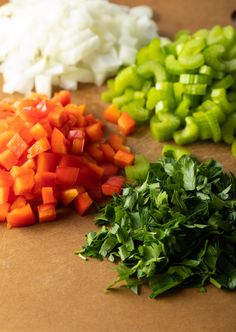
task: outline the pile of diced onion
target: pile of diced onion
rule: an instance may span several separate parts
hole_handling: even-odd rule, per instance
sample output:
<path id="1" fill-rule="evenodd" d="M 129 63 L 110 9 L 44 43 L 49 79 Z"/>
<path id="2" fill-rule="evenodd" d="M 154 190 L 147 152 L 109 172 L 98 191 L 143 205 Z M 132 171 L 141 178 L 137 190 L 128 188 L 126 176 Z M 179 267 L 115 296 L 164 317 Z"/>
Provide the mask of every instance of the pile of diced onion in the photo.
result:
<path id="1" fill-rule="evenodd" d="M 3 75 L 4 81 L 3 91 L 7 93 L 19 92 L 26 93 L 34 89 L 39 93 L 51 95 L 51 90 L 53 85 L 72 90 L 77 89 L 77 82 L 90 82 L 101 85 L 107 77 L 111 76 L 123 65 L 129 65 L 134 62 L 136 51 L 147 43 L 157 35 L 157 28 L 152 18 L 153 11 L 147 6 L 141 6 L 132 8 L 111 3 L 105 0 L 13 0 L 0 8 L 0 71 Z"/>

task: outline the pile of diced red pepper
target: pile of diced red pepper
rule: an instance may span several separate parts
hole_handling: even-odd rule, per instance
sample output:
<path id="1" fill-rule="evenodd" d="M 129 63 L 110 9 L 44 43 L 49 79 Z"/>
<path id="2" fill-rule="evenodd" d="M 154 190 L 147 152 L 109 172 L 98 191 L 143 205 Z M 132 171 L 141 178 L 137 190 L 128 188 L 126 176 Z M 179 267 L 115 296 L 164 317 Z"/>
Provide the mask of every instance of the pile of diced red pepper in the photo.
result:
<path id="1" fill-rule="evenodd" d="M 78 105 L 71 103 L 71 95 L 67 90 L 55 94 L 52 99 L 33 93 L 29 97 L 12 102 L 0 102 L 0 222 L 7 221 L 8 227 L 28 226 L 38 222 L 44 222 L 56 219 L 57 208 L 61 203 L 65 206 L 72 204 L 80 215 L 84 214 L 94 201 L 101 201 L 104 197 L 119 193 L 125 181 L 124 177 L 118 175 L 119 169 L 132 164 L 134 160 L 134 155 L 124 143 L 124 135 L 111 134 L 105 139 L 104 132 L 104 124 L 91 114 L 86 114 L 86 108 L 84 104 Z M 130 132 L 130 122 L 123 120 L 121 133 L 126 134 Z"/>

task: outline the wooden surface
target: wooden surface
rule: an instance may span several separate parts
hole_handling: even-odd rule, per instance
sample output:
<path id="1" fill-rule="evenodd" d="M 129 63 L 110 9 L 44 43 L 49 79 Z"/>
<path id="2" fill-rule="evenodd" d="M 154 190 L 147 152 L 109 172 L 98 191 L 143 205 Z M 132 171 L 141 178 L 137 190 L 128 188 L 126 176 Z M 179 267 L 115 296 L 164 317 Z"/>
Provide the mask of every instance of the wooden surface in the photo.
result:
<path id="1" fill-rule="evenodd" d="M 85 234 L 96 228 L 93 223 L 93 214 L 81 218 L 69 211 L 65 211 L 58 221 L 43 225 L 37 225 L 28 228 L 7 230 L 4 224 L 0 226 L 0 332 L 124 332 L 231 332 L 236 331 L 236 293 L 230 293 L 218 290 L 209 286 L 206 294 L 201 294 L 195 289 L 182 290 L 154 300 L 149 299 L 149 290 L 144 287 L 140 296 L 136 296 L 128 290 L 124 289 L 111 292 L 105 292 L 106 287 L 116 276 L 112 263 L 93 260 L 85 262 L 73 254 L 73 250 L 82 246 Z M 234 10 L 235 1 L 176 1 L 172 0 L 152 1 L 131 1 L 115 1 L 131 5 L 146 3 L 153 6 L 161 33 L 171 36 L 177 29 L 186 28 L 193 30 L 204 26 L 209 27 L 215 24 L 230 24 L 230 13 Z M 191 151 L 201 159 L 215 158 L 222 162 L 225 169 L 229 169 L 236 173 L 236 160 L 230 156 L 230 149 L 223 145 L 207 144 L 190 145 Z M 146 129 L 141 127 L 128 141 L 135 151 L 143 153 L 152 160 L 158 158 L 162 145 L 152 140 Z M 77 93 L 73 95 L 74 102 L 86 102 L 90 111 L 100 116 L 104 105 L 99 98 L 100 89 L 87 85 L 81 85 Z"/>

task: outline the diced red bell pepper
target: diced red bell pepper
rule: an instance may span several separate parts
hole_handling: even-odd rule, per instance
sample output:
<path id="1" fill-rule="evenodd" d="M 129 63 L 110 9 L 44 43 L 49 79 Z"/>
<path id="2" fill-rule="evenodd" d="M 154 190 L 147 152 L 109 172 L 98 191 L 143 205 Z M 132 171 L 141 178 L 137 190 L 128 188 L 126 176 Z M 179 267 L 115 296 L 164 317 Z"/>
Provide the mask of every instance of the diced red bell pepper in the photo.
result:
<path id="1" fill-rule="evenodd" d="M 88 209 L 91 205 L 92 205 L 93 201 L 89 195 L 88 192 L 86 192 L 79 194 L 74 200 L 74 204 L 76 211 L 80 214 L 78 215 L 83 215 Z"/>
<path id="2" fill-rule="evenodd" d="M 76 184 L 79 173 L 79 168 L 72 167 L 68 166 L 58 166 L 56 169 L 56 180 L 58 184 L 60 184 L 72 186 Z"/>
<path id="3" fill-rule="evenodd" d="M 70 92 L 66 90 L 63 90 L 59 92 L 54 94 L 53 98 L 52 99 L 53 102 L 56 103 L 61 103 L 62 106 L 66 106 L 66 105 L 71 103 L 71 94 Z"/>
<path id="4" fill-rule="evenodd" d="M 23 195 L 27 193 L 31 192 L 35 184 L 34 176 L 35 174 L 33 170 L 25 168 L 25 170 L 27 170 L 28 171 L 18 177 L 17 175 L 14 181 L 13 190 L 15 195 Z"/>
<path id="5" fill-rule="evenodd" d="M 0 169 L 0 186 L 4 186 L 11 187 L 13 185 L 13 181 L 14 181 L 10 173 L 4 170 Z"/>
<path id="6" fill-rule="evenodd" d="M 55 128 L 54 128 L 52 133 L 51 140 L 51 148 L 54 153 L 65 154 L 67 154 L 67 146 L 66 139 L 62 132 L 59 129 Z"/>
<path id="7" fill-rule="evenodd" d="M 56 202 L 56 198 L 54 193 L 54 189 L 51 187 L 42 187 L 41 191 L 42 195 L 42 198 L 43 204 L 54 204 L 55 206 Z"/>
<path id="8" fill-rule="evenodd" d="M 0 138 L 0 152 L 5 151 L 7 147 L 7 145 L 8 143 L 15 134 L 15 132 L 13 131 L 8 130 L 8 131 L 1 133 Z"/>
<path id="9" fill-rule="evenodd" d="M 114 160 L 115 152 L 113 148 L 112 148 L 110 144 L 106 143 L 102 143 L 104 144 L 100 144 L 100 147 L 103 152 L 104 160 L 105 161 L 109 162 L 113 162 Z"/>
<path id="10" fill-rule="evenodd" d="M 27 203 L 25 198 L 23 197 L 25 196 L 18 196 L 11 205 L 10 208 L 10 210 L 14 210 L 16 208 L 20 208 L 26 205 Z"/>
<path id="11" fill-rule="evenodd" d="M 103 137 L 103 132 L 101 124 L 97 122 L 97 123 L 92 124 L 88 126 L 85 128 L 86 134 L 87 136 L 89 141 L 93 142 L 100 141 Z"/>
<path id="12" fill-rule="evenodd" d="M 38 211 L 39 222 L 41 223 L 50 221 L 54 221 L 56 218 L 56 209 L 54 204 L 42 204 L 37 207 Z"/>
<path id="13" fill-rule="evenodd" d="M 109 178 L 108 179 L 102 186 L 102 190 L 103 194 L 108 196 L 112 196 L 115 194 L 120 194 L 122 187 L 125 181 L 124 177 L 120 176 L 113 176 Z"/>
<path id="14" fill-rule="evenodd" d="M 124 168 L 125 167 L 133 164 L 135 156 L 133 153 L 126 151 L 122 150 L 118 150 L 115 155 L 114 158 L 116 165 L 117 165 Z"/>
<path id="15" fill-rule="evenodd" d="M 48 137 L 42 137 L 42 138 L 35 142 L 28 150 L 28 158 L 33 158 L 42 153 L 46 151 L 50 150 L 51 147 L 49 142 L 47 138 Z"/>
<path id="16" fill-rule="evenodd" d="M 10 203 L 2 203 L 4 204 L 0 204 L 0 222 L 4 222 L 5 221 L 10 207 Z"/>
<path id="17" fill-rule="evenodd" d="M 89 154 L 92 158 L 98 162 L 101 162 L 103 159 L 103 152 L 100 148 L 100 145 L 97 143 L 92 143 L 87 146 L 87 150 Z"/>
<path id="18" fill-rule="evenodd" d="M 103 179 L 106 179 L 117 174 L 118 172 L 118 166 L 117 166 L 112 163 L 104 163 L 100 165 L 104 170 L 103 177 Z"/>
<path id="19" fill-rule="evenodd" d="M 21 167 L 30 168 L 34 170 L 36 169 L 36 164 L 34 159 L 30 158 L 29 159 L 25 159 L 27 160 L 25 161 L 21 164 L 20 163 Z"/>
<path id="20" fill-rule="evenodd" d="M 0 165 L 6 169 L 9 170 L 15 165 L 18 163 L 18 159 L 17 156 L 10 150 L 8 149 L 0 153 Z"/>
<path id="21" fill-rule="evenodd" d="M 29 131 L 32 136 L 36 141 L 41 139 L 41 138 L 49 136 L 48 135 L 48 134 L 44 127 L 38 122 L 32 126 Z"/>
<path id="22" fill-rule="evenodd" d="M 11 130 L 15 132 L 19 132 L 18 133 L 22 131 L 25 127 L 25 122 L 20 116 L 16 116 L 11 122 L 9 126 L 9 130 Z"/>
<path id="23" fill-rule="evenodd" d="M 93 185 L 92 189 L 88 189 L 88 192 L 90 196 L 93 200 L 98 202 L 102 200 L 103 199 L 103 195 L 101 187 L 101 182 L 99 182 Z"/>
<path id="24" fill-rule="evenodd" d="M 81 154 L 84 150 L 85 143 L 85 139 L 83 138 L 76 138 L 72 141 L 71 152 L 71 153 L 76 154 Z"/>
<path id="25" fill-rule="evenodd" d="M 54 103 L 48 99 L 44 98 L 37 103 L 36 108 L 37 112 L 41 115 L 38 117 L 44 117 L 48 115 L 50 113 L 54 111 L 55 107 L 55 103 Z"/>
<path id="26" fill-rule="evenodd" d="M 8 213 L 7 216 L 7 224 L 9 228 L 14 227 L 23 227 L 33 225 L 36 221 L 31 207 L 30 204 L 26 204 L 25 206 L 18 208 L 16 208 Z"/>
<path id="27" fill-rule="evenodd" d="M 68 136 L 69 141 L 73 142 L 73 140 L 77 138 L 82 139 L 80 138 L 85 138 L 85 132 L 84 128 L 77 128 L 79 129 L 74 129 L 69 131 Z"/>
<path id="28" fill-rule="evenodd" d="M 78 195 L 78 189 L 76 188 L 70 188 L 72 189 L 67 189 L 60 192 L 59 196 L 61 200 L 64 205 L 64 206 L 68 206 Z"/>
<path id="29" fill-rule="evenodd" d="M 64 109 L 67 114 L 75 115 L 74 116 L 78 119 L 76 120 L 80 120 L 81 116 L 84 115 L 86 109 L 86 105 L 84 104 L 79 105 L 73 104 L 70 104 L 66 105 Z"/>
<path id="30" fill-rule="evenodd" d="M 112 104 L 108 106 L 105 110 L 103 115 L 106 120 L 115 124 L 117 124 L 119 118 L 121 114 L 121 113 L 118 109 L 117 107 Z"/>
<path id="31" fill-rule="evenodd" d="M 10 140 L 7 144 L 8 149 L 16 155 L 18 159 L 21 157 L 28 147 L 28 145 L 26 143 L 18 133 L 16 133 Z"/>
<path id="32" fill-rule="evenodd" d="M 121 148 L 124 143 L 125 138 L 124 137 L 120 135 L 114 134 L 111 133 L 108 138 L 108 141 L 112 148 L 116 151 L 117 151 Z"/>
<path id="33" fill-rule="evenodd" d="M 0 205 L 8 202 L 10 190 L 10 187 L 4 186 L 0 186 Z"/>
<path id="34" fill-rule="evenodd" d="M 133 133 L 133 132 L 135 128 L 136 123 L 135 122 L 132 118 L 127 112 L 123 112 L 119 118 L 118 121 L 118 128 L 121 134 L 125 135 L 129 135 L 129 134 Z"/>
<path id="35" fill-rule="evenodd" d="M 103 168 L 95 163 L 91 162 L 90 162 L 88 163 L 87 164 L 87 165 L 92 172 L 94 173 L 97 178 L 98 179 L 99 179 L 103 176 L 104 170 Z"/>
<path id="36" fill-rule="evenodd" d="M 56 105 L 53 111 L 52 111 L 48 114 L 48 118 L 49 122 L 52 127 L 60 128 L 64 125 L 67 120 L 67 116 L 66 115 L 63 107 L 59 105 Z"/>
<path id="37" fill-rule="evenodd" d="M 24 128 L 24 129 L 20 131 L 20 134 L 22 138 L 26 143 L 26 144 L 30 145 L 31 143 L 35 141 L 31 133 L 30 134 L 30 129 L 28 128 Z"/>
<path id="38" fill-rule="evenodd" d="M 84 165 L 84 162 L 82 158 L 78 156 L 68 154 L 63 156 L 62 157 L 59 163 L 59 166 L 64 166 L 77 167 L 79 168 Z"/>
<path id="39" fill-rule="evenodd" d="M 42 187 L 51 187 L 55 188 L 56 184 L 56 173 L 52 172 L 37 172 L 35 175 L 35 186 L 34 190 L 36 193 L 40 191 L 41 192 Z"/>
<path id="40" fill-rule="evenodd" d="M 43 152 L 37 156 L 37 171 L 40 172 L 55 172 L 56 168 L 59 163 L 61 157 L 58 154 L 50 152 Z"/>

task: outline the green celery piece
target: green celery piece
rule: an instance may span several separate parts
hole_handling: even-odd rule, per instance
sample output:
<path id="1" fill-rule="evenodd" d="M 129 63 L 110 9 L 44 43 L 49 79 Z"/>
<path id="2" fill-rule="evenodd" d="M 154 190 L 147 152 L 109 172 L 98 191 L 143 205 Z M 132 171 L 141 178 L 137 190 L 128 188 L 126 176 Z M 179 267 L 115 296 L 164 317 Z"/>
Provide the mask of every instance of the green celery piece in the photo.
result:
<path id="1" fill-rule="evenodd" d="M 115 106 L 119 108 L 133 100 L 134 96 L 134 92 L 135 93 L 133 89 L 129 89 L 129 88 L 125 90 L 123 94 L 119 96 L 112 99 L 112 102 Z"/>
<path id="2" fill-rule="evenodd" d="M 142 86 L 143 82 L 143 81 L 139 75 L 137 73 L 137 69 L 135 66 L 132 66 L 125 68 L 121 71 L 118 74 L 115 79 L 114 84 L 114 89 L 117 93 L 121 94 L 128 88 L 132 88 L 136 90 L 140 90 Z"/>
<path id="3" fill-rule="evenodd" d="M 165 100 L 167 100 L 169 108 L 171 111 L 175 109 L 176 105 L 176 104 L 173 87 L 173 83 L 171 82 L 157 82 L 155 86 L 155 89 L 158 91 L 162 91 L 165 96 Z"/>
<path id="4" fill-rule="evenodd" d="M 210 46 L 216 44 L 220 44 L 224 46 L 227 50 L 232 46 L 235 40 L 235 29 L 231 26 L 222 27 L 218 25 L 217 25 L 210 30 L 207 38 L 207 45 Z"/>
<path id="5" fill-rule="evenodd" d="M 206 40 L 208 36 L 209 32 L 209 30 L 207 29 L 200 29 L 196 31 L 193 35 L 193 37 L 197 37 L 196 38 L 200 37 L 205 39 Z"/>
<path id="6" fill-rule="evenodd" d="M 209 125 L 211 129 L 212 135 L 213 140 L 215 143 L 220 142 L 221 138 L 221 129 L 219 125 L 219 120 L 218 122 L 217 114 L 214 109 L 212 110 L 208 110 L 205 114 Z"/>
<path id="7" fill-rule="evenodd" d="M 199 84 L 185 84 L 184 87 L 184 92 L 189 95 L 205 95 L 207 87 L 207 85 L 206 84 L 202 84 L 198 83 Z"/>
<path id="8" fill-rule="evenodd" d="M 166 98 L 166 92 L 156 90 L 155 86 L 154 88 L 153 86 L 149 91 L 147 95 L 146 108 L 149 110 L 153 110 L 155 107 L 158 101 L 163 100 Z"/>
<path id="9" fill-rule="evenodd" d="M 175 82 L 174 84 L 173 82 L 173 87 L 175 99 L 177 104 L 179 104 L 182 100 L 184 92 L 184 86 L 183 84 L 179 82 Z"/>
<path id="10" fill-rule="evenodd" d="M 184 155 L 189 155 L 190 153 L 188 149 L 178 146 L 173 145 L 165 144 L 162 150 L 162 157 L 170 155 L 174 157 L 177 161 L 179 159 Z"/>
<path id="11" fill-rule="evenodd" d="M 224 142 L 228 144 L 232 144 L 234 140 L 234 135 L 236 132 L 236 113 L 229 114 L 225 122 L 223 123 L 222 128 L 222 138 Z"/>
<path id="12" fill-rule="evenodd" d="M 168 140 L 172 138 L 174 132 L 179 128 L 180 124 L 180 120 L 176 115 L 169 113 L 159 113 L 158 115 L 154 115 L 151 119 L 150 124 L 150 130 L 153 138 L 157 139 L 159 142 Z"/>
<path id="13" fill-rule="evenodd" d="M 189 116 L 185 119 L 186 124 L 185 128 L 181 130 L 175 132 L 173 135 L 174 140 L 176 144 L 181 144 L 179 145 L 185 144 L 189 144 L 194 142 L 198 139 L 199 135 L 199 130 L 198 126 L 195 121 L 193 117 Z"/>
<path id="14" fill-rule="evenodd" d="M 234 157 L 236 157 L 236 139 L 234 139 L 231 146 L 231 152 Z"/>
<path id="15" fill-rule="evenodd" d="M 149 110 L 153 110 L 158 102 L 163 100 L 167 100 L 169 106 L 171 110 L 174 109 L 175 105 L 175 101 L 173 91 L 173 86 L 171 82 L 160 82 L 156 84 L 156 87 L 152 87 L 149 91 L 147 96 L 146 107 Z"/>
<path id="16" fill-rule="evenodd" d="M 155 77 L 155 81 L 158 82 L 166 81 L 167 79 L 167 74 L 165 69 L 162 64 L 152 60 L 151 60 L 144 62 L 144 63 L 137 67 L 137 72 L 138 74 L 146 79 L 146 78 L 150 78 Z"/>
<path id="17" fill-rule="evenodd" d="M 212 134 L 211 129 L 209 125 L 208 121 L 206 117 L 205 110 L 204 112 L 200 111 L 198 111 L 193 113 L 193 116 L 197 125 L 198 125 L 199 131 L 199 138 L 202 140 L 207 140 L 211 138 L 212 138 Z"/>
<path id="18" fill-rule="evenodd" d="M 185 73 L 186 69 L 184 67 L 176 58 L 173 54 L 169 54 L 166 58 L 165 60 L 165 64 L 167 72 L 170 74 L 175 75 L 179 75 Z"/>
<path id="19" fill-rule="evenodd" d="M 114 90 L 114 81 L 115 80 L 111 79 L 107 81 L 107 84 L 108 90 L 104 91 L 101 95 L 102 100 L 106 102 L 111 103 L 113 99 L 114 98 L 118 96 L 120 94 L 118 93 Z"/>
<path id="20" fill-rule="evenodd" d="M 166 100 L 161 100 L 159 101 L 158 101 L 155 107 L 155 114 L 159 115 L 157 114 L 163 112 L 166 113 L 164 112 L 169 112 L 171 111 L 169 105 L 168 101 Z"/>
<path id="21" fill-rule="evenodd" d="M 143 98 L 141 99 L 137 99 L 130 102 L 123 106 L 121 109 L 122 112 L 126 112 L 138 123 L 136 124 L 141 124 L 148 121 L 150 119 L 151 115 L 152 114 L 150 110 L 144 108 L 145 103 L 145 99 Z"/>
<path id="22" fill-rule="evenodd" d="M 144 156 L 140 154 L 136 154 L 135 158 L 134 165 L 125 167 L 125 173 L 128 180 L 137 181 L 143 181 L 146 179 L 148 172 L 149 168 L 149 164 L 150 165 L 148 161 Z"/>
<path id="23" fill-rule="evenodd" d="M 174 114 L 178 116 L 183 122 L 185 118 L 189 115 L 190 111 L 190 99 L 188 98 L 186 98 L 181 101 L 176 109 L 175 113 Z"/>
<path id="24" fill-rule="evenodd" d="M 202 65 L 204 66 L 200 67 L 199 72 L 200 74 L 205 75 L 212 77 L 213 75 L 213 71 L 211 67 L 206 65 Z"/>
<path id="25" fill-rule="evenodd" d="M 226 117 L 225 113 L 222 111 L 219 105 L 208 99 L 209 100 L 204 101 L 201 105 L 202 109 L 206 111 L 210 110 L 214 113 L 215 113 L 216 118 L 219 123 L 223 123 L 225 121 Z"/>
<path id="26" fill-rule="evenodd" d="M 136 57 L 136 64 L 139 65 L 143 64 L 144 63 L 149 60 L 149 50 L 148 46 L 145 46 L 143 47 L 137 52 Z"/>
<path id="27" fill-rule="evenodd" d="M 183 84 L 208 84 L 208 86 L 211 82 L 211 77 L 206 75 L 196 74 L 181 74 L 180 77 L 179 82 Z"/>
<path id="28" fill-rule="evenodd" d="M 180 39 L 180 37 L 182 41 L 183 35 L 185 39 L 187 36 L 187 39 L 190 35 L 190 31 L 185 29 L 184 29 L 182 30 L 177 31 L 174 37 L 175 42 L 176 41 Z"/>
<path id="29" fill-rule="evenodd" d="M 189 41 L 188 41 L 184 44 L 183 48 L 178 57 L 178 59 L 181 65 L 186 69 L 195 69 L 201 67 L 204 63 L 204 57 L 202 53 L 199 53 L 204 49 L 205 45 L 205 41 L 204 38 L 198 37 L 197 38 L 193 38 Z"/>
<path id="30" fill-rule="evenodd" d="M 225 71 L 228 73 L 232 73 L 236 71 L 236 59 L 234 58 L 235 59 L 227 60 L 224 61 L 225 65 Z"/>
<path id="31" fill-rule="evenodd" d="M 223 45 L 219 44 L 214 44 L 214 45 L 207 47 L 203 52 L 205 60 L 205 63 L 210 66 L 213 70 L 223 72 L 226 70 L 226 66 L 224 62 L 221 59 L 222 57 L 225 53 L 225 48 Z"/>
<path id="32" fill-rule="evenodd" d="M 231 112 L 235 111 L 235 106 L 233 102 L 229 102 L 227 98 L 226 91 L 225 89 L 220 88 L 218 89 L 212 89 L 211 96 L 212 100 L 227 114 L 231 113 Z"/>
<path id="33" fill-rule="evenodd" d="M 221 80 L 213 84 L 212 88 L 215 89 L 227 89 L 233 85 L 235 81 L 232 75 L 230 75 L 230 74 L 226 76 Z"/>
<path id="34" fill-rule="evenodd" d="M 156 61 L 161 64 L 164 64 L 165 56 L 165 55 L 161 46 L 161 42 L 160 38 L 155 38 L 149 43 L 148 48 L 149 57 L 147 58 L 150 60 Z"/>

